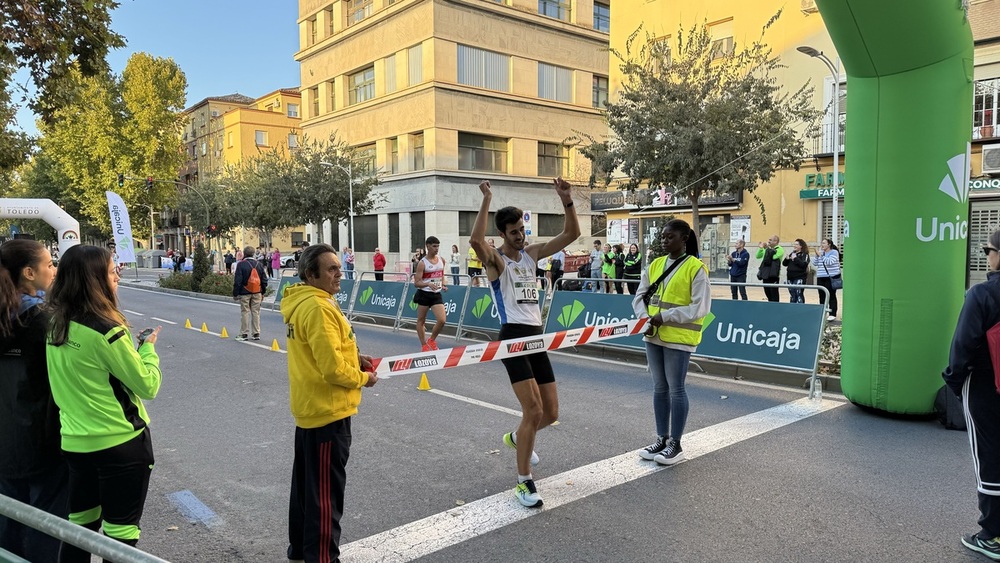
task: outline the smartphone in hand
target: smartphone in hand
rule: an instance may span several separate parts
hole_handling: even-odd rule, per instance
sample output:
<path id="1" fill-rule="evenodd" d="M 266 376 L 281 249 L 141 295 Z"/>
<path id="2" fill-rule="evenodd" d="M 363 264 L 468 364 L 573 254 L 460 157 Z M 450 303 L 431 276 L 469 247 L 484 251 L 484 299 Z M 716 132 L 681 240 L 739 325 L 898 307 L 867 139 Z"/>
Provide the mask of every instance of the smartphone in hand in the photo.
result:
<path id="1" fill-rule="evenodd" d="M 146 328 L 140 332 L 137 336 L 138 341 L 138 345 L 137 347 L 142 345 L 147 337 L 153 333 L 154 329 L 150 328 Z"/>

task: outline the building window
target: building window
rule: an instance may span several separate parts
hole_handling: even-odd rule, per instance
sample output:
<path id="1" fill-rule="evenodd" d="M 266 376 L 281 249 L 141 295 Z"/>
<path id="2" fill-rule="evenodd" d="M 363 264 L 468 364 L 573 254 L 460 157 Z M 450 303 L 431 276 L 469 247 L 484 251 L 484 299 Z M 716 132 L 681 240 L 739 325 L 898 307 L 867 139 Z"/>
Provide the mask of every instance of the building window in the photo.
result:
<path id="1" fill-rule="evenodd" d="M 973 139 L 986 139 L 1000 136 L 1000 132 L 997 128 L 998 92 L 1000 88 L 1000 79 L 995 78 L 986 80 L 976 81 L 974 88 Z"/>
<path id="2" fill-rule="evenodd" d="M 569 0 L 539 0 L 538 5 L 539 14 L 565 21 L 570 21 L 570 17 L 571 13 Z"/>
<path id="3" fill-rule="evenodd" d="M 414 134 L 412 139 L 413 155 L 412 170 L 423 170 L 425 166 L 424 159 L 424 133 Z"/>
<path id="4" fill-rule="evenodd" d="M 291 149 L 298 148 L 299 144 L 297 134 L 293 133 L 289 133 L 287 138 L 288 144 L 288 148 Z"/>
<path id="5" fill-rule="evenodd" d="M 544 177 L 564 177 L 568 175 L 569 163 L 569 154 L 568 147 L 557 144 L 538 142 L 538 175 Z"/>
<path id="6" fill-rule="evenodd" d="M 399 253 L 399 213 L 388 214 L 388 227 L 389 243 L 388 252 L 393 253 Z"/>
<path id="7" fill-rule="evenodd" d="M 353 105 L 359 103 L 372 99 L 375 91 L 374 66 L 371 66 L 348 77 L 349 91 L 349 105 Z"/>
<path id="8" fill-rule="evenodd" d="M 501 91 L 509 91 L 510 56 L 459 44 L 458 49 L 457 71 L 459 83 L 467 85 Z"/>
<path id="9" fill-rule="evenodd" d="M 459 211 L 459 236 L 471 236 L 475 221 L 478 214 L 477 212 L 463 211 Z M 495 212 L 490 212 L 487 219 L 488 232 L 495 224 Z"/>
<path id="10" fill-rule="evenodd" d="M 711 46 L 712 58 L 713 60 L 722 58 L 734 52 L 734 41 L 732 36 L 712 40 Z"/>
<path id="11" fill-rule="evenodd" d="M 565 219 L 564 215 L 550 214 L 534 214 L 537 221 L 537 225 L 536 236 L 558 236 L 562 231 L 565 223 Z"/>
<path id="12" fill-rule="evenodd" d="M 391 93 L 397 91 L 396 64 L 396 55 L 393 54 L 385 58 L 385 83 L 386 93 Z"/>
<path id="13" fill-rule="evenodd" d="M 538 63 L 538 96 L 541 98 L 565 102 L 572 102 L 572 76 L 573 72 L 571 69 L 550 65 L 543 63 Z"/>
<path id="14" fill-rule="evenodd" d="M 319 88 L 315 87 L 309 90 L 309 95 L 312 106 L 312 110 L 311 117 L 318 117 L 320 114 L 320 105 Z"/>
<path id="15" fill-rule="evenodd" d="M 235 145 L 233 139 L 234 137 L 233 132 L 229 132 L 228 135 L 228 147 L 231 148 Z"/>
<path id="16" fill-rule="evenodd" d="M 362 21 L 373 14 L 374 5 L 373 0 L 350 0 L 348 3 L 347 25 L 350 26 L 358 23 Z"/>
<path id="17" fill-rule="evenodd" d="M 208 148 L 207 142 L 203 141 L 201 145 L 201 155 L 206 157 Z"/>
<path id="18" fill-rule="evenodd" d="M 410 212 L 411 232 L 411 248 L 416 250 L 425 248 L 426 231 L 425 224 L 425 212 Z"/>
<path id="19" fill-rule="evenodd" d="M 608 78 L 603 76 L 593 75 L 592 101 L 593 107 L 603 109 L 605 108 L 608 101 Z"/>
<path id="20" fill-rule="evenodd" d="M 422 59 L 422 45 L 417 45 L 408 49 L 408 84 L 411 86 L 418 84 L 423 81 L 422 74 L 422 68 L 423 64 Z"/>
<path id="21" fill-rule="evenodd" d="M 326 15 L 326 19 L 328 27 L 327 32 L 327 37 L 333 36 L 335 32 L 334 25 L 334 10 L 333 5 L 325 9 Z"/>
<path id="22" fill-rule="evenodd" d="M 355 239 L 353 250 L 356 252 L 373 252 L 378 245 L 378 215 L 359 215 L 354 218 L 355 232 L 356 241 Z"/>
<path id="23" fill-rule="evenodd" d="M 291 118 L 299 118 L 299 105 L 290 103 L 286 105 L 287 112 L 287 116 Z"/>
<path id="24" fill-rule="evenodd" d="M 316 17 L 311 19 L 307 20 L 307 31 L 309 39 L 308 46 L 315 45 L 318 39 L 318 27 Z"/>
<path id="25" fill-rule="evenodd" d="M 393 138 L 389 140 L 390 142 L 390 157 L 391 173 L 394 174 L 399 172 L 399 163 L 398 159 L 399 151 L 399 145 L 398 138 Z"/>
<path id="26" fill-rule="evenodd" d="M 458 139 L 459 151 L 459 170 L 468 170 L 488 171 L 506 173 L 507 169 L 507 139 L 490 137 L 465 133 L 459 133 Z"/>
<path id="27" fill-rule="evenodd" d="M 593 26 L 595 30 L 601 31 L 606 33 L 610 33 L 610 5 L 596 2 L 594 4 L 594 21 Z"/>
<path id="28" fill-rule="evenodd" d="M 374 174 L 376 170 L 376 144 L 370 144 L 357 147 L 354 152 L 353 165 L 353 176 L 357 178 Z"/>
<path id="29" fill-rule="evenodd" d="M 255 130 L 255 139 L 256 145 L 261 146 L 267 146 L 268 144 L 267 136 L 267 132 L 262 130 Z"/>

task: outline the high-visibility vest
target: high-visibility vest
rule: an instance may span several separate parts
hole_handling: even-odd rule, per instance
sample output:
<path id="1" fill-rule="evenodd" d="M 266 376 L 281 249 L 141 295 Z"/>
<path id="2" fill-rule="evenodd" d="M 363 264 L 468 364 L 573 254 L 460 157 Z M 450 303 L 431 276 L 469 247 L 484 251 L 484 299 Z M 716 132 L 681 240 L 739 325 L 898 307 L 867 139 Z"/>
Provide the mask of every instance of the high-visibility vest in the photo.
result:
<path id="1" fill-rule="evenodd" d="M 691 293 L 692 282 L 700 269 L 708 273 L 707 267 L 697 258 L 690 256 L 676 268 L 665 284 L 661 285 L 647 308 L 647 313 L 651 316 L 658 314 L 661 310 L 688 305 L 692 302 Z M 664 342 L 695 346 L 701 342 L 702 335 L 703 317 L 689 323 L 666 322 L 658 328 L 657 337 Z M 651 283 L 658 279 L 665 269 L 667 256 L 654 259 L 649 268 L 649 279 Z"/>

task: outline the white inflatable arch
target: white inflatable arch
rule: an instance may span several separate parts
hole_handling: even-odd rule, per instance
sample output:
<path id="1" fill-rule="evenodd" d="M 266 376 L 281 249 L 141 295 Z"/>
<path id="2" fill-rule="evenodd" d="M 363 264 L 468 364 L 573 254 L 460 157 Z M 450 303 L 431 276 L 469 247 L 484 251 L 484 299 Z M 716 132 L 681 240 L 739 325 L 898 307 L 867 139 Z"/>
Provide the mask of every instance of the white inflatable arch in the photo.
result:
<path id="1" fill-rule="evenodd" d="M 78 222 L 52 201 L 48 199 L 30 199 L 0 198 L 0 219 L 38 219 L 43 220 L 57 231 L 58 250 L 61 255 L 69 248 L 80 243 L 80 227 Z"/>

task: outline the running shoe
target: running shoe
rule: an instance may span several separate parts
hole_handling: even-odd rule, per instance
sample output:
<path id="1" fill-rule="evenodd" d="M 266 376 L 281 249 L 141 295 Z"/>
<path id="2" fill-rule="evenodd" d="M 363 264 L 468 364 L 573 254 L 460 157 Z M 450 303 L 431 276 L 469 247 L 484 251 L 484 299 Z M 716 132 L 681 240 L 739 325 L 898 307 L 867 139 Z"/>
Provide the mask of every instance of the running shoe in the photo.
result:
<path id="1" fill-rule="evenodd" d="M 518 500 L 523 506 L 531 508 L 537 508 L 542 506 L 543 502 L 538 494 L 533 480 L 530 479 L 522 483 L 519 483 L 515 488 L 514 493 Z"/>
<path id="2" fill-rule="evenodd" d="M 436 342 L 436 340 L 432 339 L 428 339 L 427 342 L 428 347 L 429 346 L 430 350 L 431 350 L 435 351 L 440 349 L 439 348 Z"/>
<path id="3" fill-rule="evenodd" d="M 980 553 L 993 560 L 1000 561 L 1000 538 L 985 539 L 980 537 L 978 533 L 973 534 L 964 534 L 961 541 L 964 546 L 973 551 Z"/>
<path id="4" fill-rule="evenodd" d="M 237 341 L 245 341 L 249 340 L 248 335 L 244 334 L 241 334 L 234 339 Z"/>
<path id="5" fill-rule="evenodd" d="M 667 444 L 665 448 L 652 459 L 658 463 L 658 464 L 670 466 L 684 460 L 684 456 L 683 451 L 678 441 L 671 439 Z"/>
<path id="6" fill-rule="evenodd" d="M 421 352 L 426 352 L 431 351 L 431 346 L 430 348 L 429 344 L 423 344 L 421 350 L 423 351 Z"/>
<path id="7" fill-rule="evenodd" d="M 516 445 L 513 432 L 504 435 L 503 440 L 506 445 L 516 450 Z M 532 451 L 530 461 L 530 463 L 533 467 L 539 463 L 539 457 L 535 451 Z"/>
<path id="8" fill-rule="evenodd" d="M 252 340 L 257 341 L 261 340 L 260 339 L 260 335 L 259 334 L 255 334 L 252 336 Z"/>
<path id="9" fill-rule="evenodd" d="M 668 440 L 665 436 L 658 436 L 657 441 L 650 445 L 638 451 L 641 458 L 647 460 L 652 461 L 654 457 L 666 448 Z"/>

